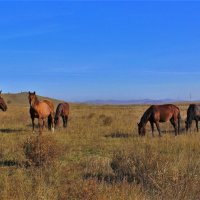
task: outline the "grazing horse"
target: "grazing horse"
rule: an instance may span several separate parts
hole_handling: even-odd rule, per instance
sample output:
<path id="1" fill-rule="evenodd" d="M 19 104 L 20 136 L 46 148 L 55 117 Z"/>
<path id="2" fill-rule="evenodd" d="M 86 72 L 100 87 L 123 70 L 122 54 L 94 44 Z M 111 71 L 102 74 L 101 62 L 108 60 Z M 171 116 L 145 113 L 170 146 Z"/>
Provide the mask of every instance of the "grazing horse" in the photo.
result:
<path id="1" fill-rule="evenodd" d="M 32 121 L 33 129 L 34 132 L 34 118 L 38 118 L 39 132 L 41 135 L 43 127 L 45 123 L 45 119 L 48 118 L 48 127 L 52 129 L 53 132 L 54 130 L 54 108 L 53 103 L 48 100 L 39 101 L 34 91 L 32 94 L 30 91 L 28 97 L 30 105 L 30 113 Z"/>
<path id="2" fill-rule="evenodd" d="M 148 121 L 150 122 L 152 131 L 152 136 L 154 136 L 154 123 L 155 123 L 160 137 L 161 135 L 161 130 L 160 132 L 159 122 L 165 122 L 170 121 L 173 126 L 175 130 L 175 136 L 176 136 L 178 132 L 179 135 L 180 125 L 180 119 L 181 119 L 180 115 L 180 111 L 178 107 L 172 104 L 166 104 L 164 105 L 153 105 L 148 108 L 144 113 L 138 125 L 138 131 L 139 135 L 144 136 L 146 132 L 145 127 Z"/>
<path id="3" fill-rule="evenodd" d="M 187 118 L 185 122 L 186 131 L 189 131 L 187 130 L 191 127 L 192 121 L 193 120 L 195 120 L 196 124 L 197 133 L 199 129 L 198 128 L 198 122 L 200 119 L 200 105 L 194 104 L 190 104 L 187 111 Z"/>
<path id="4" fill-rule="evenodd" d="M 1 95 L 2 91 L 0 91 L 0 109 L 5 112 L 7 110 L 7 106 L 2 96 Z"/>
<path id="5" fill-rule="evenodd" d="M 55 125 L 56 128 L 59 124 L 59 117 L 62 117 L 63 121 L 63 127 L 66 128 L 67 126 L 68 119 L 69 113 L 69 104 L 67 103 L 60 103 L 57 107 L 55 117 L 54 119 Z"/>

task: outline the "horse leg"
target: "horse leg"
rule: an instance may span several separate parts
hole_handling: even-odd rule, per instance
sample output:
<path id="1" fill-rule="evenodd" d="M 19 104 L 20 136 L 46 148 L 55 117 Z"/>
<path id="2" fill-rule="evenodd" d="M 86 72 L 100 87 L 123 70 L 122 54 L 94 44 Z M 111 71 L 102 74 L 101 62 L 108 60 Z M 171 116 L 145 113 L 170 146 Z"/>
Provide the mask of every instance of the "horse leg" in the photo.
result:
<path id="1" fill-rule="evenodd" d="M 64 114 L 62 117 L 63 122 L 63 126 L 65 129 L 66 125 L 66 122 Z"/>
<path id="2" fill-rule="evenodd" d="M 197 133 L 199 131 L 198 126 L 198 120 L 195 120 L 196 124 Z"/>
<path id="3" fill-rule="evenodd" d="M 154 138 L 154 122 L 150 122 L 152 131 L 152 135 Z"/>
<path id="4" fill-rule="evenodd" d="M 173 118 L 171 119 L 170 120 L 170 121 L 174 128 L 175 132 L 175 136 L 177 136 L 177 124 L 174 120 Z"/>
<path id="5" fill-rule="evenodd" d="M 63 127 L 66 128 L 67 127 L 68 117 L 69 116 L 64 116 L 62 117 L 63 119 Z"/>
<path id="6" fill-rule="evenodd" d="M 54 131 L 54 113 L 52 113 L 50 114 L 51 122 L 51 129 L 53 133 Z"/>
<path id="7" fill-rule="evenodd" d="M 34 121 L 34 117 L 32 117 L 32 131 L 34 134 L 34 124 L 35 126 Z"/>
<path id="8" fill-rule="evenodd" d="M 156 124 L 157 129 L 159 133 L 160 138 L 162 136 L 161 133 L 160 129 L 159 122 L 155 122 Z"/>
<path id="9" fill-rule="evenodd" d="M 68 116 L 66 114 L 65 118 L 66 126 L 64 127 L 67 127 L 68 120 Z"/>
<path id="10" fill-rule="evenodd" d="M 43 122 L 44 122 L 42 118 L 38 118 L 38 120 L 39 132 L 40 136 L 42 134 L 43 126 Z"/>

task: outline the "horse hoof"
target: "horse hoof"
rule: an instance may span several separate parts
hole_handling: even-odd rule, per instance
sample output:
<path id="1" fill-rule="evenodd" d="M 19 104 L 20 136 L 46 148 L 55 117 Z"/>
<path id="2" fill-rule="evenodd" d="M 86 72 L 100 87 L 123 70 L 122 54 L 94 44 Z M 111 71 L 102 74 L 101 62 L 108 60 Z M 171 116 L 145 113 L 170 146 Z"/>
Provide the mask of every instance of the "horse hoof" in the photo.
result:
<path id="1" fill-rule="evenodd" d="M 54 126 L 52 129 L 52 133 L 54 133 Z"/>

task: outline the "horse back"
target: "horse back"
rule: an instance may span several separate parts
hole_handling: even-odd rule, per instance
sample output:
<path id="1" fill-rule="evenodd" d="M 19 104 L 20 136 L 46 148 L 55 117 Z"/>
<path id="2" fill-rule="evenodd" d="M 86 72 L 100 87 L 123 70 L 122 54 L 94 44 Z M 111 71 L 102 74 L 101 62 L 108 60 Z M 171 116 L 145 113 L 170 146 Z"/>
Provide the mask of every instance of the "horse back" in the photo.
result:
<path id="1" fill-rule="evenodd" d="M 50 108 L 53 113 L 54 113 L 54 105 L 52 101 L 48 100 L 43 100 L 43 102 L 45 102 Z"/>
<path id="2" fill-rule="evenodd" d="M 52 108 L 48 105 L 50 104 L 48 104 L 44 101 L 40 101 L 38 105 L 37 103 L 37 107 L 35 109 L 37 112 L 39 116 L 39 117 L 44 118 L 48 117 L 50 114 L 53 114 Z"/>
<path id="3" fill-rule="evenodd" d="M 169 121 L 172 117 L 174 118 L 178 118 L 180 115 L 180 111 L 178 107 L 172 104 L 166 104 L 162 105 L 153 105 L 152 108 L 152 112 L 154 116 L 154 119 L 157 121 L 164 122 Z"/>
<path id="4" fill-rule="evenodd" d="M 69 115 L 69 104 L 67 103 L 63 103 L 63 111 L 65 115 Z"/>

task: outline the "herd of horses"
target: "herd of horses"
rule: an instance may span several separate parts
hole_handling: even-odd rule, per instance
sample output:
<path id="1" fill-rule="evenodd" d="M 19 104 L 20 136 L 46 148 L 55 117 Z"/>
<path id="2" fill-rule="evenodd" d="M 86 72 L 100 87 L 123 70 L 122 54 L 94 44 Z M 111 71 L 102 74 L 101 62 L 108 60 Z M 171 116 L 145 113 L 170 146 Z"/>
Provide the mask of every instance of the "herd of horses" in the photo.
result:
<path id="1" fill-rule="evenodd" d="M 37 97 L 35 92 L 30 92 L 29 90 L 28 96 L 30 107 L 30 114 L 32 121 L 33 133 L 34 131 L 34 119 L 37 118 L 38 118 L 38 122 L 39 132 L 41 134 L 43 129 L 45 125 L 46 119 L 48 119 L 48 129 L 52 130 L 53 133 L 54 131 L 54 125 L 56 128 L 59 124 L 59 118 L 62 117 L 63 121 L 63 127 L 66 128 L 67 126 L 69 111 L 69 104 L 65 102 L 63 103 L 59 103 L 56 110 L 55 117 L 54 114 L 54 106 L 53 102 L 49 100 L 45 100 L 39 101 Z"/>
<path id="2" fill-rule="evenodd" d="M 32 125 L 33 133 L 35 128 L 34 119 L 37 118 L 38 120 L 39 133 L 41 134 L 46 123 L 47 120 L 48 124 L 48 129 L 54 131 L 54 127 L 57 127 L 59 125 L 60 117 L 62 117 L 63 121 L 63 127 L 66 129 L 69 115 L 69 104 L 65 102 L 63 103 L 59 103 L 57 107 L 55 114 L 54 111 L 54 105 L 52 101 L 48 100 L 38 100 L 35 92 L 30 92 L 29 90 L 28 96 L 30 107 L 30 116 L 32 121 Z M 176 105 L 170 104 L 166 104 L 162 105 L 152 105 L 146 110 L 142 116 L 138 125 L 138 135 L 143 136 L 147 133 L 145 128 L 147 123 L 150 122 L 152 132 L 152 136 L 154 136 L 154 124 L 155 124 L 159 134 L 161 137 L 161 132 L 160 128 L 159 123 L 166 122 L 170 121 L 174 129 L 176 137 L 180 132 L 180 119 L 181 121 L 180 109 Z M 190 128 L 193 120 L 196 122 L 196 127 L 197 131 L 199 130 L 198 125 L 198 121 L 200 121 L 200 105 L 194 104 L 190 104 L 187 110 L 187 118 L 185 122 L 186 132 Z M 3 112 L 7 110 L 7 106 L 1 94 L 2 91 L 0 91 L 0 108 Z"/>
<path id="3" fill-rule="evenodd" d="M 165 104 L 163 105 L 153 105 L 151 106 L 146 110 L 141 118 L 140 122 L 138 124 L 138 131 L 139 135 L 144 136 L 146 132 L 145 128 L 148 121 L 149 123 L 150 121 L 152 132 L 152 136 L 154 136 L 154 123 L 156 126 L 160 137 L 161 133 L 159 123 L 166 122 L 170 121 L 173 127 L 175 132 L 175 136 L 180 133 L 180 119 L 181 121 L 180 109 L 176 106 L 172 104 Z M 191 127 L 193 119 L 196 123 L 196 128 L 198 133 L 199 128 L 198 127 L 198 122 L 200 119 L 200 105 L 196 104 L 190 104 L 187 110 L 187 119 L 186 117 L 185 126 L 187 132 Z"/>

